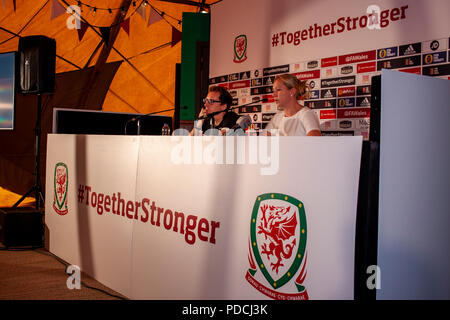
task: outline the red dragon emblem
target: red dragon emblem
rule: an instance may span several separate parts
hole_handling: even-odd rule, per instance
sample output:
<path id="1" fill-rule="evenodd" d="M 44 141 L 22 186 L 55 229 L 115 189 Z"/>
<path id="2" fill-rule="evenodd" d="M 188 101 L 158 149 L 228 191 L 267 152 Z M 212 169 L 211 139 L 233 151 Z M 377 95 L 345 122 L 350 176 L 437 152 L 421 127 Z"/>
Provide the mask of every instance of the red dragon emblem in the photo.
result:
<path id="1" fill-rule="evenodd" d="M 56 174 L 55 183 L 56 181 L 56 192 L 61 203 L 61 200 L 64 196 L 66 192 L 66 179 L 67 177 L 64 169 L 58 168 Z"/>
<path id="2" fill-rule="evenodd" d="M 261 222 L 258 226 L 258 234 L 264 234 L 269 243 L 266 242 L 261 245 L 261 254 L 266 255 L 269 261 L 272 255 L 276 257 L 277 261 L 271 263 L 272 270 L 278 274 L 279 267 L 284 265 L 282 262 L 283 259 L 288 259 L 292 256 L 293 250 L 296 244 L 295 232 L 297 225 L 296 215 L 294 214 L 289 215 L 289 213 L 291 206 L 286 207 L 282 206 L 277 207 L 273 206 L 265 205 L 261 206 L 262 216 Z M 293 238 L 292 241 L 289 239 Z"/>
<path id="3" fill-rule="evenodd" d="M 257 196 L 253 207 L 250 225 L 249 254 L 248 256 L 249 268 L 245 276 L 248 283 L 261 293 L 273 299 L 300 300 L 309 299 L 304 282 L 307 274 L 306 265 L 306 247 L 307 229 L 305 208 L 301 201 L 289 195 L 278 193 L 266 193 Z M 264 281 L 270 286 L 265 286 Z"/>
<path id="4" fill-rule="evenodd" d="M 53 207 L 56 212 L 61 215 L 65 215 L 68 211 L 67 206 L 68 173 L 66 164 L 62 163 L 57 163 L 55 167 L 54 176 L 54 196 Z"/>

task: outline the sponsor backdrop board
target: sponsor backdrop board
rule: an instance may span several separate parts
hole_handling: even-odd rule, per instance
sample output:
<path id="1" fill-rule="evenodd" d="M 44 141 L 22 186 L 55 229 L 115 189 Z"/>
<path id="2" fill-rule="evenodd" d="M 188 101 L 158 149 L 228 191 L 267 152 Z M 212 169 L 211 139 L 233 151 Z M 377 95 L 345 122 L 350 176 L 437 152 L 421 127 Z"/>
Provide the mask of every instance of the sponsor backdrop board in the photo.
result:
<path id="1" fill-rule="evenodd" d="M 236 110 L 243 114 L 258 112 L 262 114 L 254 123 L 255 129 L 264 128 L 277 109 L 271 98 L 273 78 L 278 74 L 291 73 L 309 84 L 311 92 L 304 100 L 305 105 L 315 110 L 325 135 L 362 135 L 365 140 L 369 137 L 371 80 L 372 76 L 380 74 L 383 68 L 447 79 L 450 75 L 449 52 L 450 21 L 448 17 L 450 2 L 446 0 L 413 0 L 391 1 L 353 0 L 338 1 L 260 0 L 237 1 L 229 0 L 212 5 L 211 21 L 210 85 L 221 85 L 230 89 L 236 106 L 268 97 L 268 103 L 255 103 L 255 106 Z"/>
<path id="2" fill-rule="evenodd" d="M 48 196 L 46 200 L 46 222 L 49 232 L 50 251 L 115 290 L 133 299 L 353 299 L 354 273 L 355 224 L 362 137 L 324 137 L 320 138 L 290 137 L 283 139 L 276 137 L 149 137 L 52 135 L 48 139 L 46 190 Z"/>

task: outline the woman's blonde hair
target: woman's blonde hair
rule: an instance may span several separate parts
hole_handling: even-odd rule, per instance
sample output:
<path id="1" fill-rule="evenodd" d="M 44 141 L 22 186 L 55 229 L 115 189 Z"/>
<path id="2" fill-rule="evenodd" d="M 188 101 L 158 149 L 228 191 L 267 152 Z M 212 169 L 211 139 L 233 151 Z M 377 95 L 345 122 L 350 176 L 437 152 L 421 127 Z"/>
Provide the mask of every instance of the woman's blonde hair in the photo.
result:
<path id="1" fill-rule="evenodd" d="M 291 74 L 280 74 L 282 75 L 277 75 L 274 80 L 274 82 L 278 80 L 282 81 L 283 84 L 289 89 L 295 88 L 297 92 L 296 97 L 297 101 L 299 99 L 306 94 L 309 90 L 309 88 L 307 84 L 306 85 L 306 80 L 304 81 L 299 80 L 297 77 Z"/>

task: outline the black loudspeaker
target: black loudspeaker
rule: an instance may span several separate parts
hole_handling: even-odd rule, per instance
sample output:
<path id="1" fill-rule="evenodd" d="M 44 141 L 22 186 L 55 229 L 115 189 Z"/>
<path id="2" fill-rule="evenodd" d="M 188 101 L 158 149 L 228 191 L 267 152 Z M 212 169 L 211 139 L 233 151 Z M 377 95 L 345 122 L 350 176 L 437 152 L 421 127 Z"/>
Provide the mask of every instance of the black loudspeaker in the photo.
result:
<path id="1" fill-rule="evenodd" d="M 43 212 L 33 209 L 35 208 L 22 207 L 17 208 L 0 208 L 0 241 L 5 247 L 30 246 L 39 247 L 43 245 Z"/>
<path id="2" fill-rule="evenodd" d="M 18 87 L 18 92 L 25 94 L 36 94 L 53 93 L 55 84 L 56 43 L 56 40 L 43 36 L 28 36 L 19 39 L 18 53 L 19 57 L 18 61 L 19 65 L 17 69 L 19 73 L 18 77 L 15 77 L 19 80 Z"/>

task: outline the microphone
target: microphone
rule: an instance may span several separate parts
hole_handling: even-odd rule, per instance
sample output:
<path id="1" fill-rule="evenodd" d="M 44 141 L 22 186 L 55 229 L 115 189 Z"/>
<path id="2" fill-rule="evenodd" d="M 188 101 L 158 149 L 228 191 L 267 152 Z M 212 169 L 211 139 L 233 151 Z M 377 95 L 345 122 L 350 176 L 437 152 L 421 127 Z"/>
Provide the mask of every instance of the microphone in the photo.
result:
<path id="1" fill-rule="evenodd" d="M 239 117 L 235 125 L 230 129 L 234 130 L 237 129 L 241 129 L 244 131 L 248 128 L 249 128 L 252 123 L 252 121 L 249 115 L 245 115 L 240 117 Z"/>
<path id="2" fill-rule="evenodd" d="M 254 104 L 259 102 L 263 102 L 264 103 L 268 101 L 269 100 L 266 98 L 261 99 L 260 97 L 259 99 L 243 105 L 233 107 L 228 109 L 229 110 L 217 111 L 204 116 L 198 118 L 198 120 L 200 120 L 208 118 L 221 113 L 224 112 L 228 112 L 232 110 Z"/>

